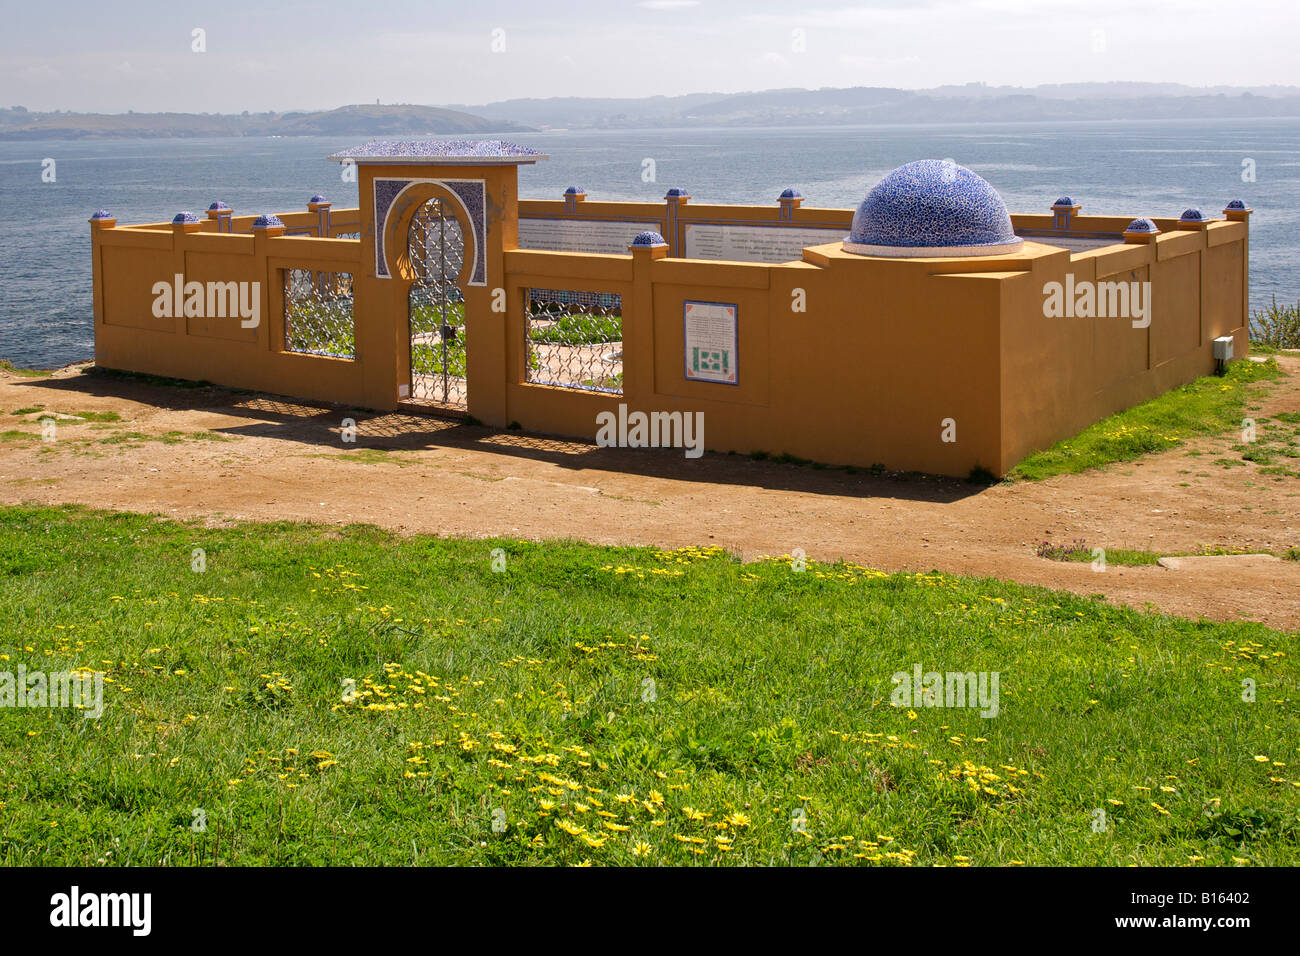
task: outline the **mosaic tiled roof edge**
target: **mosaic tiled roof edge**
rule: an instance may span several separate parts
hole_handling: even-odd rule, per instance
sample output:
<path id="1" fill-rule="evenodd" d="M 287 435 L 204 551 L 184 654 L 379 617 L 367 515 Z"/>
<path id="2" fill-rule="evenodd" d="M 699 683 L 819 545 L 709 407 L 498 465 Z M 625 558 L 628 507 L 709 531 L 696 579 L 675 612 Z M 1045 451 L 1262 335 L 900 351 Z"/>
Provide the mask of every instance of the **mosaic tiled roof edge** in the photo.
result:
<path id="1" fill-rule="evenodd" d="M 472 164 L 477 165 L 530 163 L 549 158 L 546 154 L 514 143 L 498 140 L 373 140 L 328 156 L 331 161 L 365 162 L 398 164 L 405 163 L 423 163 Z"/>

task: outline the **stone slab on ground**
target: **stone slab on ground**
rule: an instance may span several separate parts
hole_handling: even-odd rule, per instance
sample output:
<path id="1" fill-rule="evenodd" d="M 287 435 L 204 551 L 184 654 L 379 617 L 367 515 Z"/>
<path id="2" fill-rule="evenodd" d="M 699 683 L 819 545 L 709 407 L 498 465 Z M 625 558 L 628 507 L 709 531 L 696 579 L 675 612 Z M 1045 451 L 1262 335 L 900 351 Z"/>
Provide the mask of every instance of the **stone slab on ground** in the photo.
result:
<path id="1" fill-rule="evenodd" d="M 1158 558 L 1157 564 L 1164 568 L 1177 571 L 1218 570 L 1231 570 L 1245 567 L 1249 568 L 1281 563 L 1281 559 L 1273 554 L 1263 553 L 1244 554 L 1176 556 Z M 1300 565 L 1296 570 L 1300 573 Z"/>

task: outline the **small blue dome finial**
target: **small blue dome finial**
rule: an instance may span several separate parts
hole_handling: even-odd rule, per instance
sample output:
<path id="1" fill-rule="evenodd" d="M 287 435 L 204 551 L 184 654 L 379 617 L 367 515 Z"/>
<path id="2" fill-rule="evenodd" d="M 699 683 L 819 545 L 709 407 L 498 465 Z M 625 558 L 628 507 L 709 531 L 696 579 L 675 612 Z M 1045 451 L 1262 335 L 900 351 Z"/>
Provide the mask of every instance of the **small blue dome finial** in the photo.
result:
<path id="1" fill-rule="evenodd" d="M 1132 220 L 1124 230 L 1123 237 L 1126 243 L 1133 243 L 1140 244 L 1153 242 L 1160 231 L 1154 221 L 1147 217 L 1140 217 Z"/>
<path id="2" fill-rule="evenodd" d="M 1223 214 L 1231 221 L 1246 221 L 1253 210 L 1246 202 L 1240 199 L 1233 199 L 1228 202 L 1223 210 Z"/>

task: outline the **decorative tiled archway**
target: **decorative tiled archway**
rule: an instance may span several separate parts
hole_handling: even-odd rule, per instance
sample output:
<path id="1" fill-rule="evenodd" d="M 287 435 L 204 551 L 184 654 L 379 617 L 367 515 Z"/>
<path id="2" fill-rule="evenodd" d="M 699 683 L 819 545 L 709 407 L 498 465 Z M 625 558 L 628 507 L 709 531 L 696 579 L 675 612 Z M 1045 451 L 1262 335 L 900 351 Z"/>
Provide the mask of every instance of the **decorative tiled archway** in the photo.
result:
<path id="1" fill-rule="evenodd" d="M 376 177 L 373 183 L 375 219 L 374 225 L 376 277 L 393 278 L 391 257 L 402 254 L 404 249 L 388 249 L 387 239 L 393 217 L 406 218 L 408 208 L 412 213 L 435 191 L 418 187 L 432 186 L 445 193 L 453 200 L 470 233 L 464 246 L 469 267 L 462 275 L 463 285 L 486 286 L 486 185 L 483 179 L 453 179 Z M 405 236 L 406 231 L 404 227 L 395 234 Z"/>

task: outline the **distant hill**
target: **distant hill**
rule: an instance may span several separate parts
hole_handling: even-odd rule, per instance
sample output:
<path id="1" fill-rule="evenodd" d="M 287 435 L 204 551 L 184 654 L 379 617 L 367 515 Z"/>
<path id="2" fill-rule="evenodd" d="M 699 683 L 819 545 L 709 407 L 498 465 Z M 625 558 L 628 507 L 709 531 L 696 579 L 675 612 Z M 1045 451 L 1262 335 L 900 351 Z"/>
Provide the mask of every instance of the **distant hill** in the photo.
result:
<path id="1" fill-rule="evenodd" d="M 677 96 L 656 96 L 641 98 L 601 98 L 579 97 L 531 98 L 514 99 L 483 105 L 475 114 L 493 119 L 510 119 L 535 126 L 559 126 L 586 127 L 606 125 L 613 119 L 631 119 L 635 117 L 655 120 L 649 125 L 659 125 L 657 121 L 677 116 L 695 107 L 719 101 L 730 95 L 721 93 L 700 93 Z M 460 110 L 469 108 L 453 104 L 448 108 Z"/>
<path id="2" fill-rule="evenodd" d="M 0 140 L 33 139 L 69 139 L 114 137 L 190 137 L 335 135 L 415 137 L 434 134 L 480 134 L 520 132 L 529 128 L 507 120 L 488 118 L 446 108 L 414 105 L 355 105 L 319 112 L 216 114 L 154 113 L 97 114 L 64 112 L 37 113 L 18 108 L 0 109 Z"/>
<path id="3" fill-rule="evenodd" d="M 972 84 L 917 90 L 865 87 L 808 89 L 781 89 L 736 93 L 693 94 L 679 97 L 515 99 L 476 105 L 458 105 L 453 108 L 496 119 L 510 118 L 544 128 L 642 128 L 708 126 L 742 126 L 1039 121 L 1300 117 L 1300 87 L 1192 87 L 1174 83 L 1115 82 L 1059 84 L 1029 88 Z"/>
<path id="4" fill-rule="evenodd" d="M 507 119 L 491 119 L 451 109 L 427 106 L 352 105 L 325 112 L 286 114 L 275 131 L 281 135 L 397 135 L 410 136 L 433 133 L 493 133 L 525 130 L 529 128 Z"/>
<path id="5" fill-rule="evenodd" d="M 873 87 L 791 89 L 628 98 L 575 97 L 521 98 L 476 105 L 352 105 L 326 111 L 243 114 L 128 113 L 123 114 L 37 113 L 18 107 L 0 110 L 0 140 L 105 137 L 340 136 L 413 138 L 436 134 L 487 135 L 545 129 L 624 129 L 714 126 L 751 127 L 884 124 L 1274 118 L 1300 118 L 1300 87 L 1194 87 L 1173 83 L 1114 82 L 1057 84 L 1028 88 L 975 83 L 914 90 Z"/>

